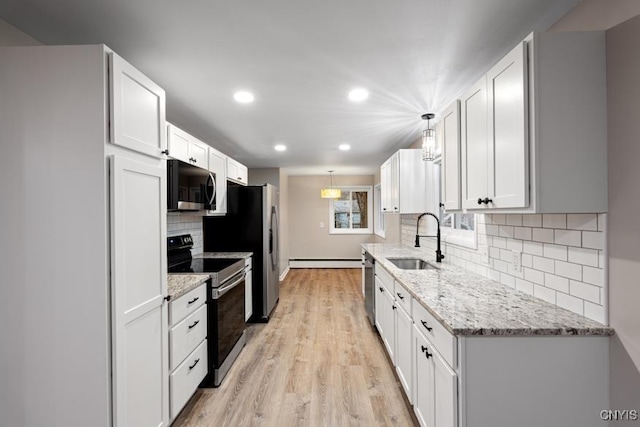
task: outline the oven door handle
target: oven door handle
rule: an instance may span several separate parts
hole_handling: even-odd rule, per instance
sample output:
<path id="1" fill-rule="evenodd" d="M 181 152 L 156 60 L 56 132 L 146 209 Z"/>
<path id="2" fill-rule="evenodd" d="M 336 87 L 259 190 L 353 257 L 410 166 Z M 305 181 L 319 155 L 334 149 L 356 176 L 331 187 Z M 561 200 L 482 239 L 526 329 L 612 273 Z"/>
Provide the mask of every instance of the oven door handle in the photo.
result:
<path id="1" fill-rule="evenodd" d="M 217 289 L 214 289 L 214 294 L 213 299 L 217 299 L 219 298 L 228 292 L 235 287 L 240 283 L 245 280 L 246 274 L 244 270 L 239 273 L 235 276 L 241 276 L 240 278 L 227 285 L 225 285 Z"/>

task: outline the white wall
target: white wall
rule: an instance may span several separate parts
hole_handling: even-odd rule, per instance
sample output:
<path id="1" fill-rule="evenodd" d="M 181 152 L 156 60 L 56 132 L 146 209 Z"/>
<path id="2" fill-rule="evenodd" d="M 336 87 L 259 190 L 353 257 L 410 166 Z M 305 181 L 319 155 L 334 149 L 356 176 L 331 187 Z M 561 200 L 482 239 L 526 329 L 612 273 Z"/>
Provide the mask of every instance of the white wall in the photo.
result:
<path id="1" fill-rule="evenodd" d="M 23 46 L 42 45 L 42 43 L 3 20 L 0 18 L 0 46 Z"/>

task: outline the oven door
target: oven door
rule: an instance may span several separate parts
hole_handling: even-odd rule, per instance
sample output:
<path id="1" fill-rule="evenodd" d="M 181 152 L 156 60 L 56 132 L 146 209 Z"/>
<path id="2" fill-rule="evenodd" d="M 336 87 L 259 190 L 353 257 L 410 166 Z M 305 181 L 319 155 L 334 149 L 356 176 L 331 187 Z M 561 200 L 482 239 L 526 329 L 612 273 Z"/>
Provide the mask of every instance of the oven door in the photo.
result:
<path id="1" fill-rule="evenodd" d="M 213 288 L 211 294 L 209 316 L 210 346 L 212 351 L 210 355 L 212 367 L 216 369 L 220 368 L 242 335 L 245 329 L 245 273 L 243 269 L 240 273 L 232 277 L 218 288 Z"/>
<path id="2" fill-rule="evenodd" d="M 215 210 L 216 206 L 216 194 L 217 190 L 215 174 L 209 171 L 178 160 L 167 160 L 167 207 L 169 211 L 186 211 L 209 210 Z"/>

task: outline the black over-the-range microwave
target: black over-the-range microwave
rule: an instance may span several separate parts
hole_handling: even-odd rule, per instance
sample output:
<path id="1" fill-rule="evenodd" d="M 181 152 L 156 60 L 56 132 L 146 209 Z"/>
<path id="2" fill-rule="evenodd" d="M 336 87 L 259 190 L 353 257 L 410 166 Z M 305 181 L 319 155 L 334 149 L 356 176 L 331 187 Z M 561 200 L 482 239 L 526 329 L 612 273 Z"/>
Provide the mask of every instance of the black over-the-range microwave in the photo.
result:
<path id="1" fill-rule="evenodd" d="M 216 177 L 214 173 L 179 160 L 167 160 L 167 207 L 168 211 L 183 211 L 216 210 Z"/>

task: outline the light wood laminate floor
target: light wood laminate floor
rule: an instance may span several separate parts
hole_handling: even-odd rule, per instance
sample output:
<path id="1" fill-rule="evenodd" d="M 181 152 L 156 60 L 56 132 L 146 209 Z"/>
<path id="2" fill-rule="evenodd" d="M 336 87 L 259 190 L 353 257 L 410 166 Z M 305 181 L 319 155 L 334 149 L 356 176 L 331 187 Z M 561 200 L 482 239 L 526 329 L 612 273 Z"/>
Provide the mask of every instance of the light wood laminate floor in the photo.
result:
<path id="1" fill-rule="evenodd" d="M 280 287 L 280 301 L 269 324 L 248 324 L 248 342 L 220 387 L 212 389 L 199 389 L 174 423 L 173 427 L 192 426 L 408 426 L 417 425 L 378 336 L 367 320 L 361 289 L 361 269 L 292 269 Z"/>

